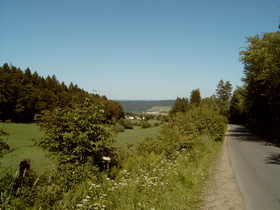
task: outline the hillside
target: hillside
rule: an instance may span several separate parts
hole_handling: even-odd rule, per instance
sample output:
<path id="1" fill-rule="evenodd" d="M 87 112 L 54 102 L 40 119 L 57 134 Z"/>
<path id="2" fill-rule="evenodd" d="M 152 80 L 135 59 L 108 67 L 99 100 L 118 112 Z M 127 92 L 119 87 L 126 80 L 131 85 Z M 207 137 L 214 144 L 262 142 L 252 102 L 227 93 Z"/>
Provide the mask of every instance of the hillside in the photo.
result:
<path id="1" fill-rule="evenodd" d="M 127 101 L 123 100 L 116 100 L 122 107 L 125 112 L 143 112 L 148 111 L 148 110 L 153 108 L 154 107 L 173 107 L 175 100 L 156 100 L 152 101 L 138 100 L 131 100 Z"/>

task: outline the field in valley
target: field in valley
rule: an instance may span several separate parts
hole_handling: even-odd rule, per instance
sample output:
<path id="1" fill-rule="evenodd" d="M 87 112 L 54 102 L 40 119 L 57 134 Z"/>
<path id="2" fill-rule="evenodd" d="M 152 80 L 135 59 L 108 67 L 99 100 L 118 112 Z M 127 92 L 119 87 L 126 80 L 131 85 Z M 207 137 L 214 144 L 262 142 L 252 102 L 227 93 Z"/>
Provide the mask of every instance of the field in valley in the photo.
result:
<path id="1" fill-rule="evenodd" d="M 25 124 L 5 123 L 1 123 L 0 127 L 9 132 L 10 136 L 7 142 L 11 148 L 12 151 L 4 155 L 0 160 L 1 165 L 0 178 L 7 173 L 16 173 L 19 168 L 19 164 L 23 159 L 27 158 L 31 159 L 31 166 L 34 171 L 41 172 L 52 167 L 52 163 L 49 158 L 45 156 L 44 152 L 38 147 L 34 145 L 33 139 L 39 138 L 43 137 L 44 133 L 39 128 L 36 124 Z M 160 129 L 160 126 L 143 129 L 136 126 L 133 130 L 128 129 L 124 132 L 119 133 L 116 139 L 115 146 L 125 146 L 128 144 L 136 144 L 142 140 L 147 137 L 155 137 Z M 154 123 L 153 121 L 150 123 Z"/>

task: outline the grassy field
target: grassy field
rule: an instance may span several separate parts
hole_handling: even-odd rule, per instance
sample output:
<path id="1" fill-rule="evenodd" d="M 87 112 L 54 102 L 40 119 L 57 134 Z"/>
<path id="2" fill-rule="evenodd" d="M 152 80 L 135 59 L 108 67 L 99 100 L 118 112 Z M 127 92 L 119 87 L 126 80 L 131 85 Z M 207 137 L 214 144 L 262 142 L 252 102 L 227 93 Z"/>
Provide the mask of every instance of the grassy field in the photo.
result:
<path id="1" fill-rule="evenodd" d="M 156 137 L 156 136 L 158 132 L 161 128 L 160 126 L 155 126 L 157 127 L 153 127 L 144 129 L 137 129 L 137 128 L 132 130 L 128 129 L 124 132 L 119 133 L 116 139 L 116 145 L 119 146 L 125 146 L 129 143 L 130 144 L 137 144 L 137 143 L 142 141 L 144 138 L 149 137 Z"/>
<path id="2" fill-rule="evenodd" d="M 166 113 L 170 111 L 172 108 L 172 106 L 153 106 L 153 107 L 145 111 L 150 112 L 166 112 Z"/>
<path id="3" fill-rule="evenodd" d="M 0 177 L 1 177 L 6 173 L 15 173 L 19 168 L 19 163 L 25 158 L 31 159 L 31 168 L 39 172 L 44 170 L 48 168 L 51 164 L 50 160 L 46 157 L 44 153 L 38 147 L 34 146 L 32 139 L 37 138 L 43 137 L 44 133 L 34 124 L 17 124 L 11 123 L 7 124 L 1 122 L 0 127 L 9 132 L 10 136 L 7 142 L 11 148 L 12 151 L 4 155 L 0 160 L 1 164 L 1 168 Z"/>
<path id="4" fill-rule="evenodd" d="M 1 165 L 0 178 L 7 173 L 16 173 L 19 168 L 19 163 L 25 158 L 31 159 L 31 165 L 32 169 L 40 173 L 47 169 L 51 167 L 52 162 L 48 159 L 40 148 L 35 146 L 32 139 L 43 137 L 44 133 L 40 131 L 39 127 L 34 124 L 29 124 L 1 123 L 0 127 L 9 132 L 10 136 L 7 142 L 13 151 L 0 158 Z M 116 139 L 116 146 L 125 146 L 129 143 L 131 144 L 135 144 L 141 141 L 147 137 L 155 137 L 157 133 L 161 127 L 157 126 L 146 129 L 140 129 L 128 130 L 124 132 L 119 134 Z"/>

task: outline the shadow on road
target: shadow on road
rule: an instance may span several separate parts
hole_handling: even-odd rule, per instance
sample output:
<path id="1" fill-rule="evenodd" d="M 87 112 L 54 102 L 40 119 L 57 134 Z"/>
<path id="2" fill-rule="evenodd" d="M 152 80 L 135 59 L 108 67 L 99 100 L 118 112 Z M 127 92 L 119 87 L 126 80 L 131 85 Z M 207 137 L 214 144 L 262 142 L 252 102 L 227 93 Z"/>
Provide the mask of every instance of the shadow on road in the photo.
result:
<path id="1" fill-rule="evenodd" d="M 246 128 L 238 126 L 233 126 L 227 131 L 226 136 L 235 137 L 232 139 L 240 141 L 248 141 L 261 142 L 265 142 L 264 140 L 259 138 L 251 133 Z"/>
<path id="2" fill-rule="evenodd" d="M 268 158 L 267 156 L 266 163 L 269 164 L 273 164 L 280 165 L 280 154 L 275 153 L 271 154 Z"/>
<path id="3" fill-rule="evenodd" d="M 243 127 L 236 125 L 231 125 L 229 130 L 227 131 L 226 136 L 230 137 L 232 140 L 242 142 L 257 142 L 265 146 L 272 146 L 273 144 L 263 138 L 261 138 L 253 134 L 247 129 Z M 266 157 L 264 161 L 267 163 L 265 164 L 271 164 L 280 165 L 280 153 L 270 153 L 268 157 Z"/>

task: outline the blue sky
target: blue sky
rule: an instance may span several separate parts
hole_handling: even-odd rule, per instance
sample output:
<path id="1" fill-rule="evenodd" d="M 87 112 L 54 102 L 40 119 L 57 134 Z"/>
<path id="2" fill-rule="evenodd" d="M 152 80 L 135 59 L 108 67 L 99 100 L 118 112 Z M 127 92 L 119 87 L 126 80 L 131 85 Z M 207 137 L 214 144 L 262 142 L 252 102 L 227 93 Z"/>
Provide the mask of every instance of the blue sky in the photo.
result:
<path id="1" fill-rule="evenodd" d="M 243 84 L 240 79 L 243 75 L 243 66 L 239 59 L 239 52 L 242 46 L 246 45 L 246 37 L 266 32 L 277 31 L 280 18 L 280 2 L 276 0 L 160 0 L 52 0 L 45 1 L 33 0 L 0 0 L 0 66 L 6 62 L 22 69 L 30 68 L 32 72 L 37 71 L 40 76 L 55 75 L 60 82 L 64 81 L 67 85 L 72 82 L 90 93 L 96 90 L 98 94 L 106 96 L 110 99 L 147 99 L 151 100 L 168 99 L 176 99 L 176 97 L 189 97 L 192 90 L 199 88 L 203 98 L 213 95 L 219 80 L 230 81 L 233 87 Z"/>

